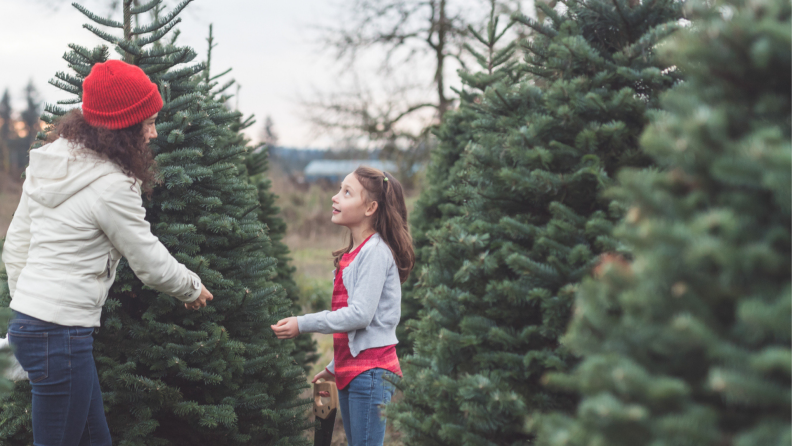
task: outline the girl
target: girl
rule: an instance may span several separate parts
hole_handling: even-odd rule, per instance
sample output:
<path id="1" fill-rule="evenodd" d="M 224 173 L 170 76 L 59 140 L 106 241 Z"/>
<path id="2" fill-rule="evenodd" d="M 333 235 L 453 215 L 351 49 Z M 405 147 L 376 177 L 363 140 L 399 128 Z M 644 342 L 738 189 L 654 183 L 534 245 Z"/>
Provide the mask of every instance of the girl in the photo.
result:
<path id="1" fill-rule="evenodd" d="M 312 379 L 314 383 L 321 379 L 335 381 L 339 390 L 339 400 L 345 431 L 350 446 L 371 446 L 384 444 L 385 420 L 380 416 L 379 407 L 389 402 L 394 390 L 393 375 L 402 375 L 395 349 L 397 342 L 395 331 L 400 319 L 401 285 L 407 278 L 414 264 L 414 256 L 402 186 L 392 175 L 369 167 L 361 167 L 345 178 L 338 193 L 332 199 L 332 222 L 350 228 L 350 241 L 348 246 L 333 253 L 336 266 L 331 310 L 282 320 L 272 327 L 278 339 L 291 339 L 302 333 L 315 332 L 334 335 L 334 360 Z"/>
<path id="2" fill-rule="evenodd" d="M 115 278 L 116 267 L 122 256 L 145 285 L 175 297 L 192 309 L 203 308 L 212 297 L 197 275 L 173 258 L 150 230 L 140 191 L 150 194 L 155 175 L 153 155 L 147 143 L 157 136 L 155 120 L 163 102 L 157 88 L 140 68 L 115 60 L 95 64 L 83 84 L 82 110 L 76 109 L 60 119 L 50 133 L 49 144 L 31 151 L 21 200 L 8 230 L 2 259 L 6 266 L 14 318 L 8 327 L 8 339 L 20 364 L 28 374 L 32 387 L 32 417 L 35 446 L 111 446 L 96 369 L 92 353 L 94 327 L 99 327 L 102 307 Z"/>

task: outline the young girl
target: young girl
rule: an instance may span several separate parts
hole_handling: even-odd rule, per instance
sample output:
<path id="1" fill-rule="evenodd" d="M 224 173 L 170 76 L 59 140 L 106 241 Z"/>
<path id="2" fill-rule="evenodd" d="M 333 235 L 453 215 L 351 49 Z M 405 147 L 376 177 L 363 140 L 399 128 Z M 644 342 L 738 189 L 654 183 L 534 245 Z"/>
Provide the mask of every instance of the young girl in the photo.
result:
<path id="1" fill-rule="evenodd" d="M 380 416 L 379 406 L 387 404 L 393 395 L 392 375 L 402 375 L 395 348 L 397 341 L 395 331 L 400 319 L 401 285 L 407 278 L 414 264 L 414 256 L 402 186 L 392 175 L 370 167 L 360 167 L 345 178 L 338 193 L 332 199 L 332 222 L 350 228 L 350 241 L 348 246 L 333 253 L 336 266 L 331 310 L 282 320 L 272 327 L 278 339 L 291 339 L 302 333 L 315 332 L 334 335 L 334 360 L 312 379 L 314 383 L 321 379 L 335 381 L 339 390 L 339 403 L 349 446 L 383 445 L 386 421 Z"/>

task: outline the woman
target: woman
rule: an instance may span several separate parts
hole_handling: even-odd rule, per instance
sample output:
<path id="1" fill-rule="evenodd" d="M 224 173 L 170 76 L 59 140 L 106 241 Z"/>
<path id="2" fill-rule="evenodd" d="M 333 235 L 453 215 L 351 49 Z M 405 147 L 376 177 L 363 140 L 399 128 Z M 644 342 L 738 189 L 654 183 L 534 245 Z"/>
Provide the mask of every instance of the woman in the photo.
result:
<path id="1" fill-rule="evenodd" d="M 49 144 L 31 151 L 21 199 L 8 231 L 2 257 L 7 269 L 14 318 L 9 325 L 8 338 L 20 363 L 27 372 L 32 385 L 34 446 L 111 445 L 97 373 L 92 354 L 93 329 L 100 325 L 101 310 L 115 277 L 116 268 L 121 257 L 125 257 L 134 273 L 146 285 L 183 301 L 188 309 L 199 309 L 213 298 L 197 275 L 173 258 L 150 230 L 142 203 L 141 193 L 150 194 L 155 178 L 155 164 L 148 142 L 156 137 L 155 120 L 163 102 L 157 88 L 139 68 L 120 61 L 113 60 L 95 65 L 83 84 L 83 110 L 74 110 L 58 121 L 50 133 Z"/>

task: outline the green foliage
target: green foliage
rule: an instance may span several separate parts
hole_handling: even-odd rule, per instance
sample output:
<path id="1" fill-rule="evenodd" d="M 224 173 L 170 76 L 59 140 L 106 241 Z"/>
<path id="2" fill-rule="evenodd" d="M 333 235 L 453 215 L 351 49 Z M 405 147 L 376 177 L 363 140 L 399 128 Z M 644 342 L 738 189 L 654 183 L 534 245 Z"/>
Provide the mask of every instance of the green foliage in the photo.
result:
<path id="1" fill-rule="evenodd" d="M 7 369 L 10 363 L 10 355 L 12 354 L 9 350 L 7 351 L 0 352 L 0 397 L 3 397 L 7 395 L 13 387 L 13 383 L 4 377 L 1 372 Z M 12 316 L 12 310 L 5 308 L 0 310 L 0 332 L 5 333 L 7 330 L 7 325 Z M 2 291 L 3 287 L 7 288 L 7 278 L 4 264 L 0 261 L 0 293 L 7 293 L 7 291 Z M 4 242 L 4 239 L 0 239 L 0 255 L 1 255 Z"/>
<path id="2" fill-rule="evenodd" d="M 259 221 L 269 228 L 269 233 L 272 244 L 270 255 L 277 259 L 276 274 L 273 281 L 279 285 L 286 291 L 286 296 L 292 301 L 292 315 L 301 314 L 302 310 L 300 289 L 294 280 L 295 268 L 291 263 L 290 250 L 282 240 L 286 232 L 286 223 L 280 216 L 280 209 L 276 204 L 277 197 L 272 191 L 272 182 L 264 173 L 269 169 L 268 147 L 265 146 L 248 157 L 246 162 L 252 183 L 257 187 L 259 200 L 261 207 L 258 212 Z M 293 340 L 296 347 L 292 355 L 297 362 L 307 373 L 319 357 L 316 343 L 310 334 L 302 334 Z"/>
<path id="3" fill-rule="evenodd" d="M 616 234 L 633 248 L 635 260 L 631 267 L 614 263 L 604 265 L 602 280 L 586 280 L 577 296 L 575 316 L 563 343 L 584 358 L 573 373 L 553 375 L 550 384 L 582 395 L 574 415 L 556 414 L 537 417 L 533 422 L 540 433 L 538 444 L 549 446 L 600 445 L 616 446 L 667 445 L 713 446 L 786 445 L 792 441 L 790 422 L 791 336 L 789 319 L 792 312 L 790 245 L 790 201 L 792 159 L 790 101 L 790 3 L 782 0 L 721 0 L 712 4 L 696 3 L 690 12 L 693 24 L 663 44 L 663 55 L 685 75 L 685 81 L 662 98 L 663 111 L 653 115 L 652 124 L 642 136 L 642 144 L 663 170 L 624 171 L 621 186 L 609 194 L 630 206 L 627 220 Z"/>
<path id="4" fill-rule="evenodd" d="M 273 198 L 250 182 L 245 163 L 249 151 L 239 130 L 250 123 L 224 107 L 223 86 L 203 75 L 204 64 L 187 65 L 197 57 L 193 49 L 176 45 L 177 32 L 168 33 L 179 21 L 178 14 L 190 1 L 185 1 L 164 15 L 160 0 L 129 10 L 131 2 L 123 2 L 127 25 L 135 15 L 152 14 L 153 22 L 139 27 L 125 27 L 77 7 L 97 24 L 127 31 L 122 39 L 88 24 L 87 28 L 113 45 L 126 61 L 140 66 L 159 87 L 165 103 L 157 122 L 158 139 L 151 141 L 163 183 L 145 205 L 152 230 L 177 259 L 199 275 L 215 297 L 208 307 L 196 312 L 186 310 L 176 299 L 144 287 L 122 260 L 96 336 L 94 349 L 110 430 L 119 445 L 215 444 L 219 445 L 246 444 L 298 445 L 307 443 L 301 432 L 309 426 L 303 415 L 308 401 L 298 398 L 306 384 L 303 370 L 293 360 L 294 342 L 277 341 L 268 326 L 291 313 L 292 304 L 280 284 L 290 272 L 276 264 L 281 253 L 272 241 L 282 236 L 282 228 L 263 225 L 259 215 L 272 209 L 260 207 L 259 197 Z M 30 388 L 27 383 L 18 385 L 11 397 L 1 404 L 0 436 L 4 444 L 30 444 Z M 93 65 L 110 57 L 106 46 L 90 50 L 72 44 L 66 56 L 73 74 L 58 73 L 52 83 L 78 96 L 61 104 L 79 104 L 82 81 Z M 67 111 L 57 106 L 47 106 L 48 122 Z M 7 288 L 3 290 L 2 303 L 8 304 Z"/>
<path id="5" fill-rule="evenodd" d="M 531 40 L 525 44 L 525 63 L 494 83 L 472 102 L 471 135 L 455 165 L 456 216 L 444 221 L 428 234 L 428 258 L 415 289 L 423 309 L 413 331 L 414 355 L 404 360 L 403 399 L 387 411 L 410 445 L 515 445 L 531 441 L 533 435 L 525 426 L 526 416 L 533 411 L 566 410 L 574 406 L 576 398 L 544 387 L 542 379 L 548 372 L 569 370 L 577 360 L 559 341 L 567 326 L 576 287 L 591 270 L 602 253 L 624 250 L 612 236 L 612 228 L 623 212 L 598 193 L 613 182 L 616 171 L 627 166 L 645 166 L 650 162 L 637 147 L 648 111 L 656 107 L 658 94 L 672 86 L 677 76 L 654 56 L 656 43 L 675 30 L 680 13 L 679 2 L 668 0 L 642 2 L 592 0 L 564 2 L 568 9 L 560 13 L 540 3 L 548 19 L 542 23 L 519 18 L 534 31 Z"/>
<path id="6" fill-rule="evenodd" d="M 475 122 L 479 116 L 478 104 L 486 88 L 505 77 L 513 76 L 515 43 L 510 43 L 501 48 L 497 47 L 509 27 L 497 28 L 497 18 L 493 15 L 484 37 L 470 26 L 469 30 L 484 49 L 483 53 L 466 44 L 466 48 L 476 59 L 481 71 L 475 73 L 459 72 L 465 88 L 459 92 L 459 107 L 446 113 L 442 125 L 434 132 L 439 142 L 431 153 L 431 159 L 426 172 L 425 184 L 411 214 L 411 230 L 416 259 L 414 270 L 403 286 L 401 321 L 397 329 L 397 348 L 400 358 L 413 353 L 413 344 L 410 334 L 414 330 L 422 304 L 420 299 L 422 294 L 420 279 L 429 265 L 433 246 L 429 235 L 442 227 L 446 221 L 463 213 L 461 206 L 464 199 L 459 189 L 465 181 L 463 174 L 462 154 L 476 131 Z"/>

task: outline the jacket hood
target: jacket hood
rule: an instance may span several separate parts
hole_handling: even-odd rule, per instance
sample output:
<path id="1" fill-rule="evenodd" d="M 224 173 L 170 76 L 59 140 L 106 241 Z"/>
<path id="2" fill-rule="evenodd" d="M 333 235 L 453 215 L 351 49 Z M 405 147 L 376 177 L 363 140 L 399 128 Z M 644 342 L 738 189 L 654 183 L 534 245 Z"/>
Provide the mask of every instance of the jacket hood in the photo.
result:
<path id="1" fill-rule="evenodd" d="M 23 191 L 33 200 L 44 206 L 55 208 L 77 193 L 85 188 L 98 179 L 109 174 L 123 171 L 116 163 L 101 157 L 94 152 L 75 145 L 63 138 L 59 138 L 54 142 L 30 151 L 30 163 L 26 171 L 26 179 L 23 186 Z"/>

